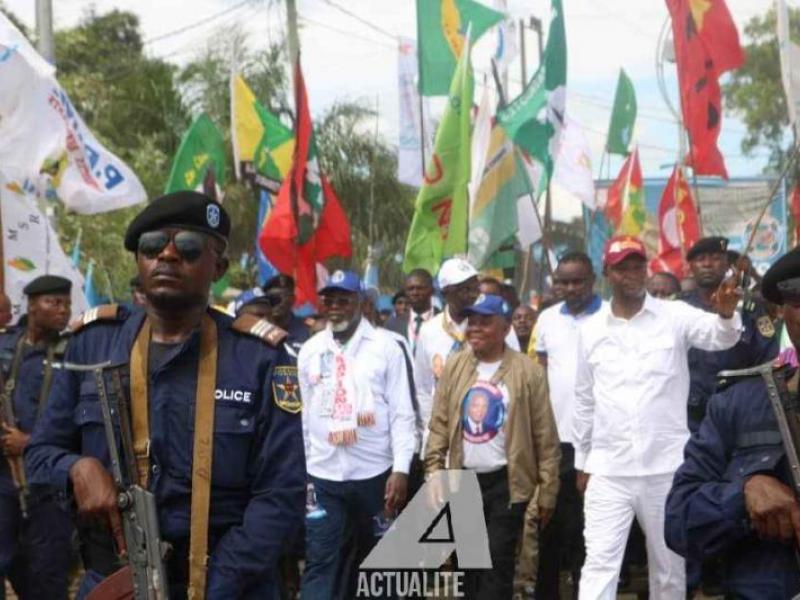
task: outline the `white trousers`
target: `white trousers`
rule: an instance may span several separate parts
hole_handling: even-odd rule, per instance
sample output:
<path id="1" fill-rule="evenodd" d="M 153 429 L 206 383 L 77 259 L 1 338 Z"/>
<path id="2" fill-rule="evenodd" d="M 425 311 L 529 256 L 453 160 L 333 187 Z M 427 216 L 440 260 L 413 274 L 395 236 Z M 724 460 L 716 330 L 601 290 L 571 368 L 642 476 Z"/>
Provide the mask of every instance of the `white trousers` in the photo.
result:
<path id="1" fill-rule="evenodd" d="M 633 517 L 636 517 L 645 534 L 649 572 L 649 592 L 651 600 L 676 600 L 685 598 L 686 591 L 684 559 L 667 548 L 664 538 L 664 515 L 666 498 L 672 482 L 673 473 L 636 477 L 592 475 L 589 480 L 584 501 L 586 558 L 581 574 L 579 600 L 612 600 L 616 598 L 620 570 Z"/>

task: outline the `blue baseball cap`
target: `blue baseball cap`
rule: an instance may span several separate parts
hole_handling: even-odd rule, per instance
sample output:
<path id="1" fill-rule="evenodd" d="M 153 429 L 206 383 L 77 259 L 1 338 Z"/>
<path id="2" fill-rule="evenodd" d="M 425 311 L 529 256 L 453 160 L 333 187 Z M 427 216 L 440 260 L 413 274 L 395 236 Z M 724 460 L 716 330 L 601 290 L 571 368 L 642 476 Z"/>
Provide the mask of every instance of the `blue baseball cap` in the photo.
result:
<path id="1" fill-rule="evenodd" d="M 325 294 L 336 290 L 359 294 L 362 292 L 361 281 L 358 275 L 354 271 L 340 270 L 336 270 L 331 275 L 323 287 L 319 290 L 319 294 Z"/>
<path id="2" fill-rule="evenodd" d="M 500 296 L 491 294 L 480 294 L 477 299 L 472 305 L 465 308 L 463 312 L 468 315 L 472 314 L 483 315 L 494 315 L 501 316 L 505 318 L 509 318 L 511 314 L 511 309 L 509 304 Z"/>
<path id="3" fill-rule="evenodd" d="M 264 301 L 263 297 L 264 293 L 261 288 L 256 287 L 245 291 L 235 298 L 233 306 L 234 312 L 238 314 L 239 312 L 244 306 L 261 301 Z"/>

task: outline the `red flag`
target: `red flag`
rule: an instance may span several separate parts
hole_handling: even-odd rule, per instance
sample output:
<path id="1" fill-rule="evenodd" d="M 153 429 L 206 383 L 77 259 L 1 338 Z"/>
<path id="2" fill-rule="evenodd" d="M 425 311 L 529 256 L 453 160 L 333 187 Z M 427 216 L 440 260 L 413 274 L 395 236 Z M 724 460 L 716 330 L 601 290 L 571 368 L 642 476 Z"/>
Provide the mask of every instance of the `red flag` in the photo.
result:
<path id="1" fill-rule="evenodd" d="M 681 279 L 686 273 L 686 265 L 684 259 L 687 250 L 699 240 L 701 236 L 698 216 L 688 185 L 681 168 L 676 166 L 665 188 L 660 202 L 658 214 L 659 228 L 659 253 L 657 258 L 652 261 L 650 267 L 652 272 L 669 271 Z"/>
<path id="2" fill-rule="evenodd" d="M 259 244 L 267 259 L 282 273 L 291 275 L 296 279 L 297 305 L 310 302 L 315 304 L 317 299 L 316 265 L 334 256 L 349 258 L 352 253 L 349 222 L 332 187 L 320 170 L 304 80 L 298 59 L 295 72 L 295 88 L 297 116 L 295 130 L 296 141 L 292 168 L 283 182 L 274 207 L 259 236 Z"/>
<path id="3" fill-rule="evenodd" d="M 687 166 L 692 166 L 696 174 L 728 177 L 723 158 L 717 146 L 722 116 L 721 95 L 718 77 L 725 72 L 737 68 L 744 62 L 744 54 L 739 42 L 738 33 L 724 0 L 665 0 L 671 15 L 684 124 L 689 134 L 691 149 L 686 159 Z"/>
<path id="4" fill-rule="evenodd" d="M 800 244 L 800 183 L 794 187 L 794 188 L 791 194 L 790 201 L 790 206 L 795 228 L 795 245 Z"/>
<path id="5" fill-rule="evenodd" d="M 628 156 L 623 164 L 617 177 L 608 189 L 607 194 L 606 204 L 604 209 L 606 218 L 615 232 L 620 228 L 622 221 L 625 204 L 625 195 L 631 176 L 631 172 L 634 161 L 634 153 L 628 154 Z"/>

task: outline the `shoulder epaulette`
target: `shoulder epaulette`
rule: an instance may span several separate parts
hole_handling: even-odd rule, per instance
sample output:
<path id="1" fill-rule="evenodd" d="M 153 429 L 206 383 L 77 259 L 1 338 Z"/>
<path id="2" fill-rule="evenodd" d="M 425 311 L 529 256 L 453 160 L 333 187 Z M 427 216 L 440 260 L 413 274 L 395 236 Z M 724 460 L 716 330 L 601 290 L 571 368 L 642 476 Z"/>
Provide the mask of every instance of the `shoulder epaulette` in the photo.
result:
<path id="1" fill-rule="evenodd" d="M 286 331 L 264 319 L 261 319 L 253 315 L 244 314 L 234 320 L 232 327 L 235 331 L 256 337 L 262 340 L 271 346 L 276 347 L 289 336 Z"/>
<path id="2" fill-rule="evenodd" d="M 120 315 L 120 305 L 116 304 L 110 304 L 108 305 L 102 305 L 88 310 L 71 323 L 68 328 L 69 332 L 73 334 L 78 332 L 89 324 L 100 321 L 113 321 L 119 319 Z"/>

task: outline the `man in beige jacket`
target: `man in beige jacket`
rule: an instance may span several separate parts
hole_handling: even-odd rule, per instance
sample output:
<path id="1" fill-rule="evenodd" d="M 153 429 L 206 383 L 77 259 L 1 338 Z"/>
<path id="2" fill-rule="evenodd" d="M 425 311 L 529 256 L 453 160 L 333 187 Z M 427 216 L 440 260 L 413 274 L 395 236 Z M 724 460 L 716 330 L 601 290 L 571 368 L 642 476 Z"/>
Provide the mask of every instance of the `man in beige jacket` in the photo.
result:
<path id="1" fill-rule="evenodd" d="M 540 524 L 545 526 L 554 508 L 559 484 L 558 469 L 560 454 L 558 435 L 548 397 L 546 379 L 543 369 L 524 354 L 509 349 L 503 340 L 510 330 L 510 307 L 500 296 L 482 295 L 468 308 L 467 347 L 449 358 L 436 389 L 425 461 L 427 475 L 445 468 L 446 461 L 450 469 L 468 469 L 476 471 L 481 491 L 493 569 L 469 572 L 465 579 L 466 597 L 496 600 L 512 597 L 514 573 L 514 557 L 523 527 L 525 510 L 537 487 Z"/>

